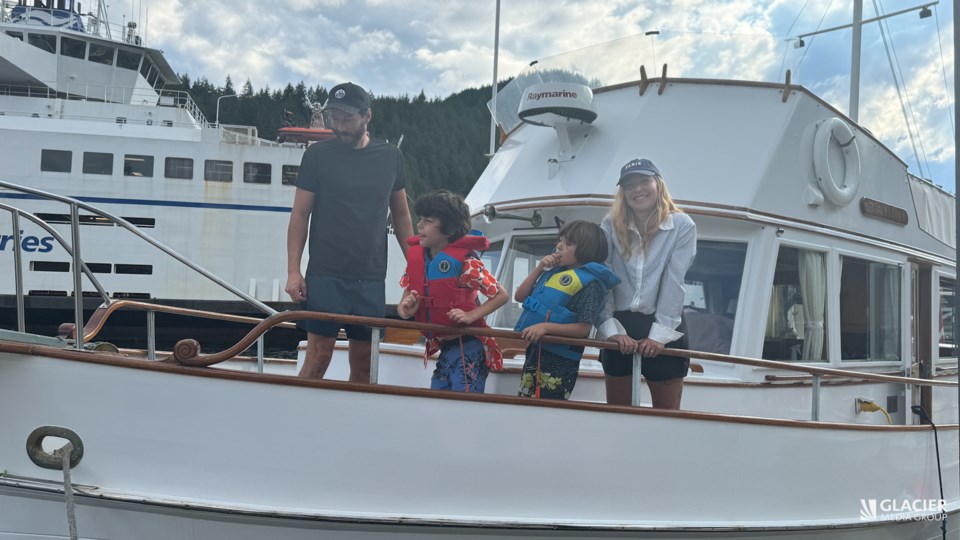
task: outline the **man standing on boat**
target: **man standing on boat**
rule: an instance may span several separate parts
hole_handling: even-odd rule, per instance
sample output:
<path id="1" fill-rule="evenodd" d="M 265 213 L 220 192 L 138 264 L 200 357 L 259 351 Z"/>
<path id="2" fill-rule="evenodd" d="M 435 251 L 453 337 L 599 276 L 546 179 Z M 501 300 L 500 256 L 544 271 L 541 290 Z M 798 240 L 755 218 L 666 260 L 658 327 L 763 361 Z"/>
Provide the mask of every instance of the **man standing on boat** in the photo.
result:
<path id="1" fill-rule="evenodd" d="M 358 85 L 348 82 L 332 87 L 325 108 L 337 138 L 316 143 L 308 147 L 302 158 L 287 236 L 288 272 L 286 292 L 306 310 L 374 317 L 385 316 L 385 282 L 387 262 L 386 230 L 388 207 L 393 220 L 394 233 L 404 253 L 408 247 L 405 240 L 414 234 L 406 198 L 403 159 L 398 147 L 370 138 L 367 127 L 372 117 L 369 94 Z M 350 382 L 369 382 L 371 331 L 370 327 L 315 320 L 301 321 L 301 327 L 308 332 L 308 346 L 300 377 L 322 378 L 330 363 L 339 330 L 343 327 L 349 340 Z M 301 273 L 301 261 L 309 230 L 309 259 L 306 276 Z"/>

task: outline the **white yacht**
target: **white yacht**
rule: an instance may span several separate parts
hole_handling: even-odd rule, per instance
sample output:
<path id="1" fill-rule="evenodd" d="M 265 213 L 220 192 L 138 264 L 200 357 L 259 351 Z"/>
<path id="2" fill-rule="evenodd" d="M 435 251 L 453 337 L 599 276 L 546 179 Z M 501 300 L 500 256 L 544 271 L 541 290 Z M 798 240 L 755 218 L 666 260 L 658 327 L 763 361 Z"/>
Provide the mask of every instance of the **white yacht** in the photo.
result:
<path id="1" fill-rule="evenodd" d="M 22 331 L 0 331 L 0 533 L 17 538 L 183 538 L 395 538 L 399 536 L 449 538 L 840 539 L 847 540 L 956 538 L 960 528 L 960 441 L 955 324 L 950 302 L 956 276 L 954 196 L 909 173 L 902 160 L 857 122 L 802 86 L 792 84 L 660 76 L 629 79 L 580 71 L 584 59 L 622 58 L 598 48 L 541 62 L 502 91 L 497 103 L 503 143 L 468 197 L 475 223 L 494 243 L 484 260 L 510 292 L 554 243 L 559 223 L 575 219 L 599 221 L 609 208 L 621 164 L 641 156 L 656 161 L 679 205 L 698 223 L 698 256 L 687 277 L 686 325 L 693 361 L 680 412 L 650 409 L 638 376 L 636 407 L 607 406 L 595 357 L 586 356 L 569 403 L 516 397 L 523 349 L 510 331 L 520 306 L 508 304 L 489 319 L 509 357 L 504 371 L 489 378 L 485 395 L 431 391 L 421 345 L 375 340 L 370 384 L 293 378 L 293 362 L 253 363 L 235 356 L 275 324 L 302 318 L 348 318 L 317 313 L 274 313 L 232 349 L 206 356 L 194 340 L 182 340 L 171 355 L 157 361 L 157 352 L 88 350 L 113 308 L 159 309 L 151 305 L 108 301 L 91 321 L 77 321 L 81 339 L 61 339 Z M 351 323 L 424 330 L 415 322 L 352 318 Z M 9 191 L 78 206 L 77 202 L 5 182 Z M 329 377 L 345 375 L 346 351 L 339 348 Z M 611 342 L 581 341 L 593 347 L 615 347 Z M 64 438 L 72 446 L 52 451 Z"/>

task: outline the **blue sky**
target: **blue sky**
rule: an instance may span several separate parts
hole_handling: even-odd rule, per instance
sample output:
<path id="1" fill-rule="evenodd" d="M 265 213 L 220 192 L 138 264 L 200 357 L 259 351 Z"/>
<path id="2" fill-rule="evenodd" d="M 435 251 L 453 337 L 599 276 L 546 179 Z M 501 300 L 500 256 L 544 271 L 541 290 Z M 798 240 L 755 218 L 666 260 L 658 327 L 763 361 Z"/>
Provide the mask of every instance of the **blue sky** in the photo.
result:
<path id="1" fill-rule="evenodd" d="M 137 0 L 114 2 L 109 13 L 113 24 L 139 19 L 149 45 L 163 50 L 174 70 L 221 85 L 229 74 L 237 86 L 249 79 L 255 87 L 281 88 L 291 81 L 328 87 L 345 80 L 357 81 L 377 95 L 416 95 L 422 90 L 430 97 L 442 97 L 466 88 L 491 83 L 495 0 Z M 795 48 L 789 37 L 851 22 L 853 0 L 556 0 L 502 0 L 499 78 L 517 74 L 533 60 L 655 30 L 661 34 L 644 39 L 640 48 L 625 54 L 636 54 L 647 67 L 669 63 L 670 75 L 782 81 L 785 69 L 790 69 L 794 79 L 846 113 L 849 99 L 850 29 L 805 39 L 805 48 Z M 946 0 L 933 7 L 934 16 L 921 20 L 916 12 L 889 18 L 885 30 L 904 84 L 900 90 L 911 105 L 908 114 L 915 137 L 911 142 L 877 22 L 863 28 L 860 122 L 909 164 L 911 171 L 953 191 L 955 165 L 953 115 L 953 1 Z M 864 18 L 894 12 L 921 4 L 924 0 L 864 0 Z M 612 59 L 597 56 L 598 64 Z"/>

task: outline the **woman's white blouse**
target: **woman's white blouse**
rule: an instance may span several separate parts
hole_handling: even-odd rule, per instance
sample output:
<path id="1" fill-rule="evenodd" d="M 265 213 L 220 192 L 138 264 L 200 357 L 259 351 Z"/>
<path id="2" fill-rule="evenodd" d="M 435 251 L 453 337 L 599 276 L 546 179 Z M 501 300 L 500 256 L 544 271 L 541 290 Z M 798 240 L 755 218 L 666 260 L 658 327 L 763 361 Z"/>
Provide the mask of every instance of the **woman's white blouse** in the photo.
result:
<path id="1" fill-rule="evenodd" d="M 665 344 L 680 338 L 683 334 L 677 331 L 681 321 L 681 313 L 685 297 L 684 278 L 696 255 L 696 225 L 686 213 L 671 213 L 666 219 L 646 250 L 635 249 L 625 261 L 622 255 L 623 251 L 616 237 L 612 221 L 608 214 L 601 223 L 610 248 L 606 265 L 620 278 L 621 283 L 612 289 L 600 314 L 597 339 L 605 339 L 616 334 L 626 334 L 625 328 L 613 316 L 614 311 L 630 311 L 656 315 L 648 338 Z M 631 224 L 630 234 L 634 235 L 634 247 L 641 243 L 639 231 Z"/>

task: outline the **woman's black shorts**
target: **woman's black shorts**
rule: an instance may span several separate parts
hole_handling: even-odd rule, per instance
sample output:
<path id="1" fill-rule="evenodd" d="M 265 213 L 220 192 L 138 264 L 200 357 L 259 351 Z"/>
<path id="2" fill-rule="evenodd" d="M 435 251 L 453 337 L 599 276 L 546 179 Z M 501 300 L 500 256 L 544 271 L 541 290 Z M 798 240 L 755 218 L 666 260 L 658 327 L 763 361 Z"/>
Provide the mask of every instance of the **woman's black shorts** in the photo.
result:
<path id="1" fill-rule="evenodd" d="M 641 364 L 641 374 L 649 381 L 660 382 L 685 377 L 689 367 L 689 359 L 685 357 L 678 357 L 662 355 L 651 358 L 644 357 Z M 647 337 L 651 327 L 655 320 L 655 314 L 646 315 L 638 312 L 622 311 L 616 311 L 613 316 L 623 325 L 630 337 L 639 340 Z M 603 366 L 604 373 L 610 376 L 631 376 L 633 369 L 633 354 L 625 354 L 613 349 L 602 349 L 600 353 L 600 361 Z M 688 349 L 687 338 L 685 333 L 681 338 L 672 342 L 665 344 L 665 348 Z"/>

